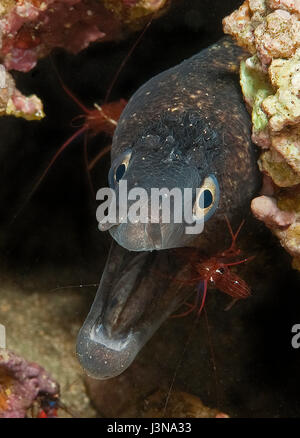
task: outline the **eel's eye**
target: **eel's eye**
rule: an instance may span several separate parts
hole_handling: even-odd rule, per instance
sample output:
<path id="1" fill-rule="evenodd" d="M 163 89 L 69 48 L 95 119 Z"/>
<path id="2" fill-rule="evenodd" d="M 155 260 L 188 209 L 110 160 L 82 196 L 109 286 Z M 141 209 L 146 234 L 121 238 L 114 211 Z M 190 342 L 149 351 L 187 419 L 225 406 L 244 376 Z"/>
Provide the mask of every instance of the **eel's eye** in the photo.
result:
<path id="1" fill-rule="evenodd" d="M 213 195 L 210 189 L 205 189 L 201 194 L 198 201 L 199 207 L 205 209 L 210 207 L 213 202 Z"/>
<path id="2" fill-rule="evenodd" d="M 201 188 L 197 189 L 196 200 L 194 204 L 193 211 L 193 216 L 195 220 L 205 219 L 204 221 L 208 220 L 212 216 L 216 210 L 218 206 L 219 200 L 219 185 L 217 180 L 214 175 L 209 175 L 204 181 Z"/>
<path id="3" fill-rule="evenodd" d="M 132 150 L 128 149 L 127 150 L 118 156 L 113 162 L 109 172 L 108 178 L 110 187 L 114 188 L 116 183 L 118 183 L 122 179 L 126 172 L 128 167 L 131 156 L 131 151 Z"/>
<path id="4" fill-rule="evenodd" d="M 117 168 L 115 172 L 115 178 L 116 182 L 120 182 L 118 181 L 122 178 L 126 171 L 126 166 L 123 162 L 122 164 L 120 164 Z"/>

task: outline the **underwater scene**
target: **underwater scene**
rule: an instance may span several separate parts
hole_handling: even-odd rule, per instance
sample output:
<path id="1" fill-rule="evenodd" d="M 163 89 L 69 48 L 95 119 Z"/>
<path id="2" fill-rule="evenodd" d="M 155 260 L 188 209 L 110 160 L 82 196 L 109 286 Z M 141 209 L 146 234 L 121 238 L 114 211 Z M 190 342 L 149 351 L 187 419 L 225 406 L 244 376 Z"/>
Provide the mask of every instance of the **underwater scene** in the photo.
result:
<path id="1" fill-rule="evenodd" d="M 0 418 L 178 419 L 299 418 L 300 311 L 300 2 L 289 0 L 0 0 L 0 365 Z M 108 432 L 130 432 L 121 427 Z"/>

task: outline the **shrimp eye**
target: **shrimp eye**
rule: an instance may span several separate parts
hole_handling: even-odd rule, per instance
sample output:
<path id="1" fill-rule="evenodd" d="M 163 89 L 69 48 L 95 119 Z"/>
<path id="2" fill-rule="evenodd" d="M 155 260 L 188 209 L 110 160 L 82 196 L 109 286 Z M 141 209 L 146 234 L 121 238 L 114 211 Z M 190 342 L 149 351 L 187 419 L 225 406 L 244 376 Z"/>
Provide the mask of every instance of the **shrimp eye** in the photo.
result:
<path id="1" fill-rule="evenodd" d="M 110 187 L 114 188 L 116 183 L 118 183 L 122 179 L 126 172 L 128 167 L 131 156 L 131 151 L 132 150 L 128 149 L 127 150 L 118 156 L 113 162 L 109 172 L 108 178 Z"/>
<path id="2" fill-rule="evenodd" d="M 204 181 L 201 188 L 197 189 L 196 198 L 193 209 L 193 216 L 194 220 L 202 220 L 206 221 L 213 215 L 216 210 L 218 206 L 219 200 L 219 185 L 217 180 L 214 175 L 209 175 Z"/>

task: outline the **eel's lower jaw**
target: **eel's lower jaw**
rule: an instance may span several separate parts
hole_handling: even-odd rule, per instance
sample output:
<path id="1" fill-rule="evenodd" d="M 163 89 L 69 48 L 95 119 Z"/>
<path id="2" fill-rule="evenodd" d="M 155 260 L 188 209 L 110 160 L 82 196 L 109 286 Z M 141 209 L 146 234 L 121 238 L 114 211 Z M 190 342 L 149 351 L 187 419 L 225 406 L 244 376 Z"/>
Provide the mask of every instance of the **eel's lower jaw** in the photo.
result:
<path id="1" fill-rule="evenodd" d="M 91 327 L 87 322 L 79 332 L 77 344 L 77 355 L 82 366 L 90 377 L 103 380 L 117 376 L 127 369 L 136 356 L 140 348 L 138 340 L 134 334 L 130 333 L 123 338 L 115 339 L 108 336 L 104 328 L 101 324 L 97 327 L 95 325 Z"/>
<path id="2" fill-rule="evenodd" d="M 113 243 L 96 297 L 89 314 L 78 336 L 77 345 L 78 359 L 89 376 L 99 379 L 107 379 L 121 374 L 132 362 L 140 350 L 167 317 L 177 308 L 179 303 L 184 297 L 178 292 L 178 288 L 170 287 L 171 273 L 166 273 L 162 277 L 159 273 L 162 266 L 167 266 L 167 255 L 165 251 L 151 252 L 129 252 L 114 242 Z"/>

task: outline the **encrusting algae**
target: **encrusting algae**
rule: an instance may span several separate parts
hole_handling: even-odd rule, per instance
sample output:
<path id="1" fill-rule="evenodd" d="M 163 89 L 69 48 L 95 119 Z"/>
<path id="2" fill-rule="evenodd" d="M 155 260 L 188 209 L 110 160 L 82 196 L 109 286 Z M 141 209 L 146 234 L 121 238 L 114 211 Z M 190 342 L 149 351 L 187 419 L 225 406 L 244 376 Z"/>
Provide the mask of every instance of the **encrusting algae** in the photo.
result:
<path id="1" fill-rule="evenodd" d="M 168 7 L 169 2 L 165 0 L 70 0 L 0 0 L 0 115 L 11 115 L 29 120 L 38 120 L 44 117 L 42 103 L 38 97 L 33 95 L 27 97 L 17 90 L 13 79 L 9 72 L 13 70 L 27 73 L 35 67 L 39 59 L 48 55 L 56 48 L 62 48 L 71 53 L 76 54 L 88 47 L 91 43 L 120 40 L 132 32 L 140 29 L 154 16 L 162 14 Z"/>
<path id="2" fill-rule="evenodd" d="M 265 174 L 261 196 L 253 200 L 251 206 L 253 214 L 267 225 L 279 239 L 282 245 L 293 257 L 293 268 L 300 270 L 300 106 L 300 3 L 296 0 L 245 0 L 241 7 L 223 20 L 224 32 L 234 37 L 238 44 L 248 50 L 253 55 L 241 63 L 240 72 L 240 81 L 245 101 L 252 117 L 252 141 L 263 149 L 258 162 L 260 170 Z"/>

